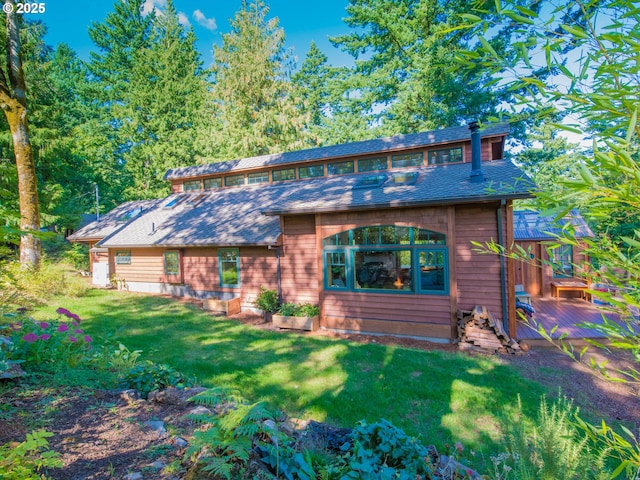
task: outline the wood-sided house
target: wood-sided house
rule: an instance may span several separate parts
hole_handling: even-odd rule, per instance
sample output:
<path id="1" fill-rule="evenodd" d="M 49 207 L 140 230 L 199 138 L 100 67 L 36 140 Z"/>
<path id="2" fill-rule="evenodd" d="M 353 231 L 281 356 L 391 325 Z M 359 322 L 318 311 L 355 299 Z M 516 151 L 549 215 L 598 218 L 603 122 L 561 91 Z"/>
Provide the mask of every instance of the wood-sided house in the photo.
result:
<path id="1" fill-rule="evenodd" d="M 521 247 L 524 251 L 529 253 L 532 263 L 516 262 L 515 269 L 515 284 L 523 286 L 524 291 L 533 296 L 549 297 L 553 295 L 553 283 L 567 281 L 588 282 L 581 267 L 586 259 L 581 239 L 594 237 L 593 232 L 577 210 L 573 209 L 561 219 L 557 220 L 552 216 L 541 215 L 539 212 L 530 210 L 514 210 L 514 236 L 515 244 Z M 578 240 L 577 245 L 566 244 L 556 245 L 558 236 L 562 236 L 563 231 L 567 229 L 571 231 L 574 238 Z M 565 291 L 564 296 L 571 293 Z"/>
<path id="2" fill-rule="evenodd" d="M 107 252 L 109 272 L 125 281 L 130 290 L 200 297 L 241 298 L 243 308 L 250 308 L 261 286 L 278 290 L 283 302 L 309 302 L 321 306 L 321 327 L 328 329 L 415 336 L 448 341 L 455 337 L 456 310 L 485 304 L 497 317 L 508 321 L 515 337 L 514 266 L 509 260 L 475 253 L 470 241 L 495 241 L 508 245 L 514 242 L 512 200 L 529 197 L 532 185 L 520 169 L 502 157 L 508 125 L 492 125 L 481 131 L 473 125 L 169 170 L 164 178 L 171 182 L 172 193 L 168 198 L 146 204 L 125 221 L 99 241 L 96 247 Z M 95 241 L 100 225 L 90 225 L 72 235 L 74 241 Z"/>

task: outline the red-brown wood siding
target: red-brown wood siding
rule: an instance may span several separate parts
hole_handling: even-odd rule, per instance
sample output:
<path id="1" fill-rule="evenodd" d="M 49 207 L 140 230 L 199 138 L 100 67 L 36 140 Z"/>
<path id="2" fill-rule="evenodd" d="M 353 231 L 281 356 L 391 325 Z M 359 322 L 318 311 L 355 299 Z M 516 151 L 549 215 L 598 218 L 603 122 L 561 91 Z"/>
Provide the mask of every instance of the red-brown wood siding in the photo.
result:
<path id="1" fill-rule="evenodd" d="M 319 300 L 318 280 L 318 266 L 315 227 L 315 216 L 309 215 L 307 216 L 285 216 L 281 218 L 283 235 L 283 251 L 281 255 L 281 275 L 282 301 L 285 302 L 318 304 Z"/>
<path id="2" fill-rule="evenodd" d="M 452 331 L 451 299 L 450 295 L 427 295 L 350 292 L 323 291 L 321 324 L 325 327 L 338 329 L 420 336 L 449 339 Z M 319 215 L 316 220 L 319 226 L 317 248 L 322 250 L 322 240 L 329 235 L 359 227 L 377 225 L 412 226 L 445 233 L 449 243 L 453 241 L 449 229 L 450 207 L 434 207 L 432 208 L 398 209 L 363 212 L 353 212 Z M 320 254 L 318 258 L 319 272 L 319 285 L 323 285 L 323 260 Z"/>
<path id="3" fill-rule="evenodd" d="M 489 204 L 475 207 L 471 206 L 456 206 L 456 244 L 455 248 L 458 304 L 458 308 L 469 309 L 476 305 L 485 305 L 498 319 L 503 317 L 502 308 L 500 270 L 500 258 L 496 255 L 474 253 L 471 241 L 481 242 L 498 241 L 497 220 L 497 204 Z M 506 239 L 505 221 L 503 223 L 503 233 Z"/>

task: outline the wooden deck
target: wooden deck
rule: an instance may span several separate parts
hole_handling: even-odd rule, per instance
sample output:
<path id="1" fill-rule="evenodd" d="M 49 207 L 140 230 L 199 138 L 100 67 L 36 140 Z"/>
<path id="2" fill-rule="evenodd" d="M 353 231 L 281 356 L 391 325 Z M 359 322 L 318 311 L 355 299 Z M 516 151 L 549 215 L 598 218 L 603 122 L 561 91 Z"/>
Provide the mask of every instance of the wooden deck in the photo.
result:
<path id="1" fill-rule="evenodd" d="M 531 300 L 536 312 L 532 318 L 544 327 L 547 332 L 557 325 L 557 330 L 552 334 L 552 338 L 557 338 L 566 333 L 569 340 L 581 340 L 587 338 L 595 339 L 604 338 L 604 335 L 591 329 L 581 328 L 575 325 L 584 322 L 601 323 L 603 311 L 600 306 L 579 298 L 549 298 L 535 297 Z M 546 342 L 537 332 L 518 321 L 517 330 L 517 339 L 532 344 L 542 344 Z M 619 320 L 618 315 L 607 313 L 607 318 L 611 320 Z"/>

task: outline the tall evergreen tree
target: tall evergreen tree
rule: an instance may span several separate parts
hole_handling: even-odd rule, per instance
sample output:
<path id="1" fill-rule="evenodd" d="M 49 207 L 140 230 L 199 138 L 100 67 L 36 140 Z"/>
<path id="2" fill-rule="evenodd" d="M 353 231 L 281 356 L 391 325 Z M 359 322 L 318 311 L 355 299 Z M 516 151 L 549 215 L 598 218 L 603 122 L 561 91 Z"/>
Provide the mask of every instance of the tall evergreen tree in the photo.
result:
<path id="1" fill-rule="evenodd" d="M 494 113 L 494 108 L 501 100 L 494 90 L 486 87 L 495 83 L 483 70 L 457 71 L 450 68 L 457 51 L 467 47 L 468 33 L 457 28 L 464 19 L 470 3 L 463 0 L 351 0 L 347 8 L 348 16 L 345 21 L 351 28 L 350 33 L 332 38 L 334 44 L 355 57 L 356 65 L 344 89 L 360 99 L 363 107 L 362 114 L 370 117 L 370 123 L 386 134 L 411 132 L 458 125 L 475 118 L 484 119 Z M 496 50 L 500 51 L 508 39 L 506 28 L 491 40 Z"/>
<path id="2" fill-rule="evenodd" d="M 333 67 L 329 65 L 327 56 L 312 42 L 308 53 L 300 68 L 292 77 L 300 103 L 299 108 L 308 114 L 308 122 L 306 126 L 307 140 L 311 145 L 329 145 L 360 140 L 374 136 L 367 119 L 362 113 L 365 108 L 358 96 L 350 96 L 343 87 L 350 73 L 348 69 L 341 67 Z"/>
<path id="3" fill-rule="evenodd" d="M 279 26 L 277 18 L 267 19 L 268 9 L 260 0 L 249 3 L 243 1 L 241 9 L 232 20 L 230 33 L 223 35 L 223 46 L 214 46 L 214 63 L 213 68 L 214 84 L 212 88 L 213 114 L 217 127 L 212 139 L 216 147 L 215 157 L 225 159 L 258 155 L 300 148 L 304 146 L 303 132 L 305 117 L 298 109 L 290 79 L 293 63 L 292 55 L 284 47 L 285 38 L 284 32 Z"/>
<path id="4" fill-rule="evenodd" d="M 161 179 L 168 168 L 194 163 L 197 153 L 196 128 L 203 113 L 207 85 L 199 56 L 195 48 L 195 35 L 180 24 L 173 2 L 169 1 L 165 10 L 146 15 L 142 13 L 143 0 L 119 0 L 103 24 L 93 25 L 90 30 L 91 37 L 103 53 L 94 55 L 90 68 L 103 95 L 99 96 L 104 114 L 101 128 L 111 146 L 111 152 L 106 152 L 117 165 L 123 165 L 120 185 L 123 199 L 152 198 L 168 193 L 168 185 Z"/>

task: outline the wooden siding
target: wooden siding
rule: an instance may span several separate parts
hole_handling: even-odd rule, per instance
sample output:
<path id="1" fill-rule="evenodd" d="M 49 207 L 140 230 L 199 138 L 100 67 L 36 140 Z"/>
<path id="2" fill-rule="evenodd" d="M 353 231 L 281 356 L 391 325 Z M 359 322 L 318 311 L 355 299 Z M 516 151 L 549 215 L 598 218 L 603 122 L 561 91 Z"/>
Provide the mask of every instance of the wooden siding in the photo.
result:
<path id="1" fill-rule="evenodd" d="M 474 253 L 471 241 L 483 242 L 492 241 L 498 241 L 497 220 L 497 204 L 488 204 L 480 206 L 456 206 L 456 244 L 455 249 L 456 265 L 458 308 L 469 309 L 476 305 L 485 305 L 497 318 L 502 318 L 502 291 L 500 273 L 500 258 L 496 255 Z M 506 239 L 506 227 L 503 232 Z"/>
<path id="2" fill-rule="evenodd" d="M 452 338 L 452 298 L 448 295 L 430 295 L 377 293 L 367 292 L 324 291 L 322 297 L 322 310 L 321 325 L 326 328 L 447 339 Z M 448 243 L 453 241 L 449 224 L 453 209 L 449 207 L 433 207 L 431 208 L 413 208 L 359 212 L 348 212 L 318 215 L 316 222 L 318 226 L 317 248 L 321 253 L 324 238 L 330 235 L 355 228 L 376 225 L 411 226 L 444 233 L 448 236 Z M 323 284 L 323 260 L 320 254 L 318 258 L 319 272 L 319 289 Z M 450 279 L 455 280 L 455 269 L 450 269 Z M 452 248 L 449 256 L 451 264 Z"/>
<path id="3" fill-rule="evenodd" d="M 165 250 L 150 248 L 142 248 L 138 249 L 130 249 L 131 255 L 131 264 L 115 264 L 115 274 L 128 282 L 169 283 L 167 277 L 164 273 L 164 259 L 163 255 Z M 114 257 L 116 249 L 110 250 L 110 257 Z M 127 249 L 117 249 L 117 251 L 122 251 Z"/>
<path id="4" fill-rule="evenodd" d="M 315 222 L 315 216 L 309 215 L 307 216 L 285 216 L 281 218 L 283 235 L 283 252 L 281 256 L 281 274 L 282 302 L 319 304 L 318 276 L 318 257 L 316 245 Z"/>

